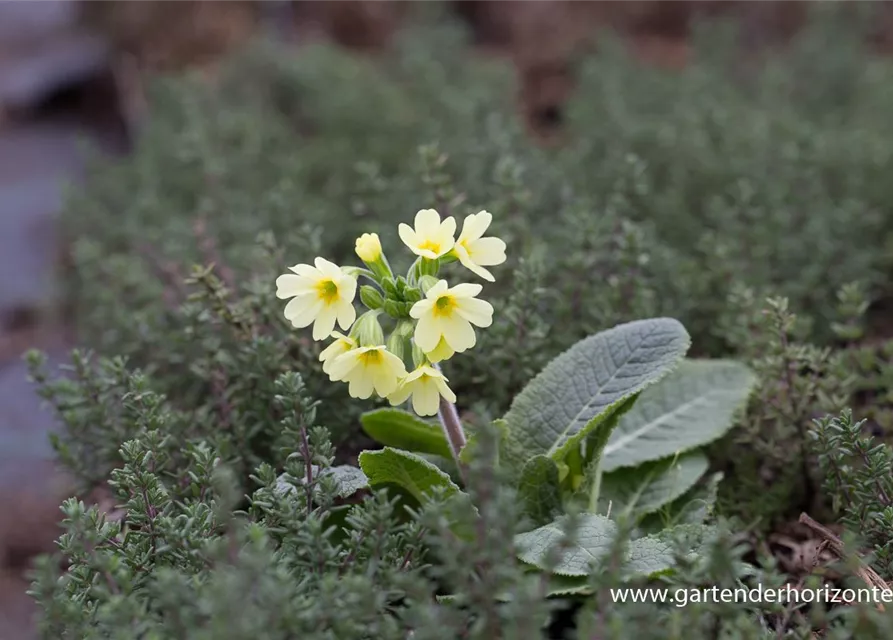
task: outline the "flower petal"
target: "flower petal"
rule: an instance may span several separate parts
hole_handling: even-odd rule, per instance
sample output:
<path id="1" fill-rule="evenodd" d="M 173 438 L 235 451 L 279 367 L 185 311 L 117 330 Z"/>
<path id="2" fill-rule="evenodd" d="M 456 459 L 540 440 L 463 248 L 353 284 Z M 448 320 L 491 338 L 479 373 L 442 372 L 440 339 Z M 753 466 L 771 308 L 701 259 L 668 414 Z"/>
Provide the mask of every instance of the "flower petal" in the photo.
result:
<path id="1" fill-rule="evenodd" d="M 326 339 L 333 331 L 335 326 L 337 315 L 337 311 L 335 307 L 331 306 L 324 306 L 320 311 L 314 323 L 313 328 L 312 336 L 314 340 L 319 341 Z"/>
<path id="2" fill-rule="evenodd" d="M 313 323 L 321 310 L 323 305 L 322 301 L 314 295 L 301 295 L 292 299 L 286 306 L 284 310 L 284 315 L 292 324 L 296 328 L 303 328 L 308 326 Z"/>
<path id="3" fill-rule="evenodd" d="M 431 312 L 435 303 L 434 300 L 424 299 L 415 303 L 410 309 L 410 316 L 415 319 L 421 318 L 422 316 Z"/>
<path id="4" fill-rule="evenodd" d="M 471 258 L 475 263 L 485 266 L 492 266 L 504 263 L 506 260 L 506 243 L 499 238 L 493 237 L 487 237 L 475 241 L 469 244 Z"/>
<path id="5" fill-rule="evenodd" d="M 415 342 L 422 351 L 427 352 L 433 351 L 437 346 L 442 336 L 441 323 L 434 315 L 429 313 L 421 316 L 418 320 L 414 335 Z"/>
<path id="6" fill-rule="evenodd" d="M 281 299 L 284 299 L 313 292 L 313 282 L 307 278 L 291 274 L 285 274 L 277 277 L 276 282 L 277 289 L 276 296 Z"/>
<path id="7" fill-rule="evenodd" d="M 482 237 L 492 222 L 492 214 L 486 211 L 482 211 L 476 214 L 472 214 L 466 217 L 463 223 L 463 228 L 460 239 L 468 242 L 472 242 Z"/>
<path id="8" fill-rule="evenodd" d="M 356 310 L 351 302 L 342 299 L 335 305 L 337 321 L 341 329 L 345 331 L 349 329 L 356 319 Z"/>
<path id="9" fill-rule="evenodd" d="M 311 265 L 305 264 L 298 264 L 288 268 L 296 274 L 302 277 L 315 281 L 319 279 L 322 275 L 320 271 Z"/>
<path id="10" fill-rule="evenodd" d="M 457 314 L 448 319 L 444 318 L 440 320 L 440 327 L 443 337 L 453 350 L 460 353 L 475 346 L 476 340 L 475 332 L 469 322 Z M 424 352 L 426 347 L 420 345 Z"/>
<path id="11" fill-rule="evenodd" d="M 452 294 L 461 299 L 472 298 L 480 294 L 483 289 L 483 286 L 479 284 L 469 283 L 461 283 L 452 287 L 450 291 Z"/>
<path id="12" fill-rule="evenodd" d="M 314 261 L 316 267 L 324 277 L 329 278 L 336 282 L 338 282 L 344 275 L 339 266 L 321 257 L 317 257 Z"/>
<path id="13" fill-rule="evenodd" d="M 405 245 L 412 249 L 416 247 L 420 244 L 416 232 L 408 225 L 404 223 L 398 224 L 398 235 Z"/>
<path id="14" fill-rule="evenodd" d="M 333 381 L 340 381 L 346 379 L 360 363 L 357 357 L 356 350 L 351 350 L 335 358 L 331 363 L 329 374 Z"/>
<path id="15" fill-rule="evenodd" d="M 437 414 L 439 407 L 439 401 L 440 397 L 435 386 L 429 377 L 418 383 L 414 390 L 412 401 L 414 411 L 421 416 L 429 416 Z"/>
<path id="16" fill-rule="evenodd" d="M 392 406 L 395 406 L 404 403 L 409 398 L 412 393 L 412 384 L 407 384 L 405 380 L 397 389 L 388 396 L 388 400 Z"/>
<path id="17" fill-rule="evenodd" d="M 455 403 L 457 398 L 452 390 L 448 386 L 445 378 L 441 377 L 434 380 L 437 387 L 439 394 L 445 398 L 448 402 Z"/>
<path id="18" fill-rule="evenodd" d="M 491 304 L 485 301 L 474 298 L 461 298 L 457 300 L 456 313 L 469 322 L 479 327 L 485 328 L 492 325 L 493 308 Z"/>
<path id="19" fill-rule="evenodd" d="M 441 225 L 441 219 L 439 213 L 433 209 L 426 209 L 418 211 L 415 217 L 414 223 L 416 234 L 420 236 L 424 239 L 430 238 L 438 233 Z"/>

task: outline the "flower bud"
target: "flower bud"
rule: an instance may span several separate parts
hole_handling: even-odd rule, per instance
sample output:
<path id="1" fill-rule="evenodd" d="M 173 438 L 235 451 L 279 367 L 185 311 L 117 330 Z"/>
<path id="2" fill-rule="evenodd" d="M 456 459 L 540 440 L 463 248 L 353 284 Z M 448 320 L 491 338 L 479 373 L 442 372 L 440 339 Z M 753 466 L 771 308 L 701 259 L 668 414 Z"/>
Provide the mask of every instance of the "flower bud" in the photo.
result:
<path id="1" fill-rule="evenodd" d="M 405 301 L 413 304 L 421 300 L 422 296 L 422 292 L 416 288 L 407 288 L 404 292 L 403 296 Z"/>
<path id="2" fill-rule="evenodd" d="M 384 312 L 390 316 L 397 319 L 408 317 L 408 313 L 404 313 L 403 303 L 390 299 L 384 301 L 383 307 Z"/>
<path id="3" fill-rule="evenodd" d="M 360 287 L 360 298 L 362 303 L 370 310 L 376 310 L 381 308 L 384 302 L 384 300 L 378 289 L 370 285 L 364 285 Z"/>
<path id="4" fill-rule="evenodd" d="M 378 235 L 374 233 L 365 233 L 356 240 L 355 249 L 357 256 L 365 263 L 372 263 L 378 261 L 381 257 L 382 253 L 382 249 Z"/>
<path id="5" fill-rule="evenodd" d="M 386 296 L 391 299 L 398 299 L 399 296 L 395 280 L 392 278 L 384 278 L 381 282 L 382 287 Z"/>
<path id="6" fill-rule="evenodd" d="M 378 235 L 374 233 L 365 233 L 356 240 L 355 251 L 358 256 L 369 268 L 373 273 L 377 282 L 392 276 L 392 272 L 387 260 L 383 252 Z"/>
<path id="7" fill-rule="evenodd" d="M 379 346 L 384 344 L 384 334 L 381 326 L 378 320 L 379 310 L 372 310 L 363 314 L 357 319 L 351 332 L 351 337 L 355 338 L 360 346 Z"/>

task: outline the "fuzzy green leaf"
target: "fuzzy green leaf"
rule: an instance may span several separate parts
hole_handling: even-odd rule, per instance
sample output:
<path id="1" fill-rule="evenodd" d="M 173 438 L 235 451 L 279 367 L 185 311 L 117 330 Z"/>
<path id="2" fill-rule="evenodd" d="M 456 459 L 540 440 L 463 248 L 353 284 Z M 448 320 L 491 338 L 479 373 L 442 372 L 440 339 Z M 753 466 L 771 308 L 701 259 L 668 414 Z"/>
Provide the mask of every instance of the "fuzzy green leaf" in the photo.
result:
<path id="1" fill-rule="evenodd" d="M 320 478 L 327 476 L 333 477 L 336 484 L 336 495 L 341 498 L 347 498 L 359 491 L 369 487 L 368 479 L 361 469 L 348 465 L 342 465 L 325 469 L 321 473 L 317 466 L 313 464 L 311 474 Z M 302 485 L 306 482 L 305 478 L 292 478 L 287 474 L 282 474 L 277 479 L 274 491 L 280 495 L 288 495 L 295 492 L 295 484 Z M 315 486 L 314 492 L 318 491 L 318 486 Z"/>
<path id="2" fill-rule="evenodd" d="M 403 488 L 421 503 L 434 489 L 441 488 L 446 496 L 460 493 L 459 487 L 453 483 L 448 475 L 426 460 L 414 454 L 402 450 L 386 447 L 377 451 L 365 451 L 360 454 L 358 460 L 360 467 L 368 478 L 370 485 L 395 484 Z"/>
<path id="3" fill-rule="evenodd" d="M 633 467 L 649 461 L 658 460 L 704 445 L 723 435 L 731 427 L 735 411 L 744 404 L 756 379 L 746 366 L 731 360 L 684 360 L 679 367 L 659 383 L 642 392 L 635 404 L 619 421 L 602 453 L 601 469 L 606 472 L 625 467 Z"/>
<path id="4" fill-rule="evenodd" d="M 684 494 L 658 510 L 646 516 L 639 524 L 639 529 L 644 532 L 655 533 L 681 525 L 703 524 L 711 514 L 717 498 L 718 487 L 723 475 L 716 472 L 704 481 L 699 483 Z"/>
<path id="5" fill-rule="evenodd" d="M 617 530 L 616 524 L 606 517 L 595 514 L 584 514 L 581 519 L 572 543 L 563 550 L 557 563 L 553 568 L 554 573 L 564 576 L 584 576 L 589 575 L 592 564 L 607 555 L 611 550 Z M 522 561 L 542 569 L 548 569 L 548 561 L 551 550 L 565 538 L 564 517 L 532 531 L 516 535 L 515 542 L 517 555 Z"/>
<path id="6" fill-rule="evenodd" d="M 692 487 L 708 470 L 708 460 L 700 451 L 694 451 L 680 456 L 643 464 L 638 467 L 620 469 L 602 476 L 599 499 L 599 512 L 606 512 L 609 502 L 612 515 L 628 511 L 632 516 L 637 518 L 653 512 L 682 495 Z"/>
<path id="7" fill-rule="evenodd" d="M 700 525 L 682 525 L 655 535 L 634 539 L 629 542 L 623 566 L 628 578 L 651 577 L 665 573 L 674 566 L 676 550 L 692 553 L 698 552 L 711 528 Z M 602 561 L 615 547 L 614 542 L 619 530 L 615 522 L 603 516 L 595 514 L 585 514 L 581 519 L 572 543 L 561 552 L 558 563 L 551 568 L 554 574 L 566 578 L 589 576 L 595 563 Z M 516 551 L 519 559 L 542 570 L 550 570 L 548 561 L 552 549 L 565 538 L 564 527 L 565 517 L 528 533 L 519 534 L 515 538 Z M 565 586 L 572 587 L 572 580 Z"/>
<path id="8" fill-rule="evenodd" d="M 522 470 L 518 486 L 518 495 L 523 505 L 524 512 L 533 522 L 537 527 L 551 522 L 562 513 L 562 505 L 559 481 L 559 470 L 554 460 L 544 455 L 539 455 L 527 461 Z"/>
<path id="9" fill-rule="evenodd" d="M 519 471 L 526 460 L 535 455 L 545 454 L 559 461 L 628 400 L 667 374 L 685 354 L 690 344 L 690 338 L 683 326 L 676 319 L 656 318 L 623 324 L 580 341 L 555 359 L 533 379 L 515 399 L 505 419 L 510 428 L 504 460 Z"/>
<path id="10" fill-rule="evenodd" d="M 437 455 L 449 459 L 453 458 L 449 446 L 440 426 L 422 420 L 410 413 L 396 409 L 383 408 L 363 414 L 360 419 L 363 430 L 377 442 L 383 445 L 414 452 Z"/>

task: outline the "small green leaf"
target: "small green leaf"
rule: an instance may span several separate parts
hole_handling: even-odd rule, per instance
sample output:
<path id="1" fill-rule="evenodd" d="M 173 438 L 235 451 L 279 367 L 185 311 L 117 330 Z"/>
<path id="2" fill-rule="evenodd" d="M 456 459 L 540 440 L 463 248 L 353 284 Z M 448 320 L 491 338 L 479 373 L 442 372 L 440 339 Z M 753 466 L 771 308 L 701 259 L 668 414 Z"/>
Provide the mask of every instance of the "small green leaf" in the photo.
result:
<path id="1" fill-rule="evenodd" d="M 708 460 L 700 451 L 695 451 L 680 456 L 644 464 L 634 468 L 624 468 L 603 475 L 601 482 L 601 492 L 599 498 L 599 512 L 606 513 L 609 505 L 611 514 L 619 514 L 628 510 L 633 517 L 637 518 L 653 512 L 682 495 L 692 487 L 708 470 Z"/>
<path id="2" fill-rule="evenodd" d="M 646 516 L 639 524 L 639 530 L 648 533 L 654 533 L 680 525 L 704 523 L 711 515 L 717 498 L 718 486 L 724 474 L 715 473 L 670 503 L 664 506 L 657 511 Z"/>
<path id="3" fill-rule="evenodd" d="M 540 526 L 551 522 L 562 513 L 562 505 L 559 482 L 559 469 L 555 462 L 547 456 L 539 455 L 527 461 L 522 470 L 518 487 L 518 494 L 523 506 L 524 513 L 532 520 L 535 526 Z"/>
<path id="4" fill-rule="evenodd" d="M 735 412 L 744 404 L 755 381 L 755 377 L 746 366 L 733 361 L 723 360 L 685 360 L 672 373 L 655 385 L 642 392 L 633 407 L 621 417 L 602 453 L 602 470 L 608 472 L 624 467 L 633 467 L 650 461 L 663 459 L 706 444 L 723 435 L 732 425 Z"/>
<path id="5" fill-rule="evenodd" d="M 452 458 L 451 450 L 440 426 L 422 420 L 410 413 L 397 409 L 383 408 L 363 414 L 360 419 L 363 430 L 377 442 L 383 445 L 414 452 L 437 455 L 448 459 Z"/>
<path id="6" fill-rule="evenodd" d="M 691 341 L 684 328 L 676 319 L 658 318 L 627 323 L 582 340 L 560 355 L 532 380 L 514 400 L 505 420 L 511 426 L 503 458 L 518 474 L 527 459 L 541 453 L 558 461 L 631 398 L 666 375 L 686 353 Z"/>
<path id="7" fill-rule="evenodd" d="M 420 502 L 424 502 L 432 491 L 439 488 L 443 490 L 443 495 L 448 496 L 460 493 L 459 487 L 453 483 L 448 475 L 426 460 L 414 454 L 402 450 L 386 447 L 378 451 L 364 451 L 359 456 L 359 464 L 372 486 L 392 483 L 400 486 Z"/>

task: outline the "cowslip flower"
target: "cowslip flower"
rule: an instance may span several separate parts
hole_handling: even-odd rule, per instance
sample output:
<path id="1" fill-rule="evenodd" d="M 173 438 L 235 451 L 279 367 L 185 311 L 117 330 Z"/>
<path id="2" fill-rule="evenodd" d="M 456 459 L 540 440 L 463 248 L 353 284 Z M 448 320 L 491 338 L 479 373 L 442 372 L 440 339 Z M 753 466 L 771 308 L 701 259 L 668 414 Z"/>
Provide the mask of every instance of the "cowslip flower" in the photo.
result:
<path id="1" fill-rule="evenodd" d="M 313 266 L 301 264 L 289 268 L 293 273 L 279 276 L 276 281 L 277 289 L 276 296 L 281 299 L 294 298 L 285 306 L 284 315 L 297 328 L 304 328 L 313 323 L 313 340 L 323 340 L 333 332 L 336 321 L 343 331 L 349 329 L 356 318 L 356 311 L 352 304 L 356 293 L 357 283 L 354 277 L 343 272 L 337 265 L 317 256 Z"/>
<path id="2" fill-rule="evenodd" d="M 447 384 L 448 380 L 440 371 L 428 365 L 422 365 L 401 380 L 399 388 L 387 398 L 393 406 L 401 404 L 411 397 L 414 411 L 421 416 L 429 416 L 437 414 L 441 396 L 450 402 L 455 403 L 456 397 Z"/>
<path id="3" fill-rule="evenodd" d="M 462 231 L 452 250 L 461 264 L 477 275 L 490 282 L 496 281 L 494 277 L 485 267 L 499 265 L 506 261 L 506 244 L 502 239 L 495 237 L 482 237 L 492 222 L 492 214 L 486 211 L 481 212 L 467 216 L 463 223 Z"/>
<path id="4" fill-rule="evenodd" d="M 357 342 L 350 337 L 338 332 L 333 332 L 330 336 L 335 340 L 327 347 L 320 352 L 319 359 L 322 364 L 323 372 L 327 374 L 330 373 L 332 362 L 339 356 L 357 347 Z"/>
<path id="5" fill-rule="evenodd" d="M 333 381 L 343 381 L 349 383 L 349 393 L 352 398 L 367 399 L 375 392 L 383 398 L 393 393 L 399 386 L 399 382 L 406 374 L 405 365 L 401 359 L 387 350 L 384 345 L 359 347 L 348 351 L 336 357 L 332 362 L 328 374 Z"/>
<path id="6" fill-rule="evenodd" d="M 410 311 L 410 316 L 418 320 L 414 336 L 415 343 L 426 354 L 434 351 L 443 339 L 449 348 L 460 353 L 474 346 L 477 340 L 472 324 L 484 328 L 492 324 L 493 307 L 489 303 L 475 298 L 482 290 L 482 285 L 462 283 L 450 288 L 445 280 L 440 280 L 426 292 L 426 298 L 414 304 Z"/>
<path id="7" fill-rule="evenodd" d="M 402 222 L 398 227 L 398 232 L 401 239 L 409 248 L 412 252 L 421 257 L 433 260 L 445 255 L 453 249 L 455 241 L 454 236 L 456 229 L 456 220 L 451 216 L 442 221 L 437 211 L 432 209 L 425 209 L 417 212 L 413 228 Z"/>

